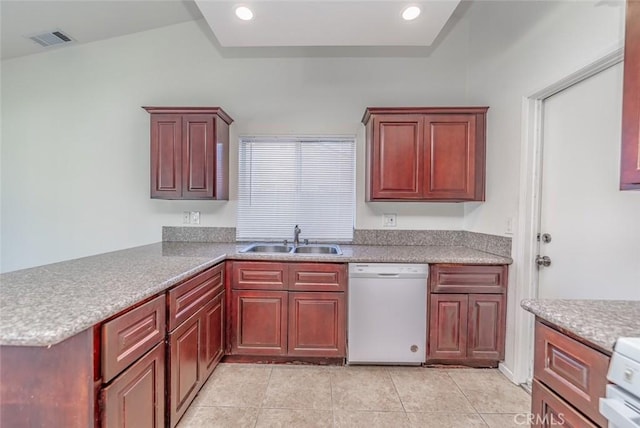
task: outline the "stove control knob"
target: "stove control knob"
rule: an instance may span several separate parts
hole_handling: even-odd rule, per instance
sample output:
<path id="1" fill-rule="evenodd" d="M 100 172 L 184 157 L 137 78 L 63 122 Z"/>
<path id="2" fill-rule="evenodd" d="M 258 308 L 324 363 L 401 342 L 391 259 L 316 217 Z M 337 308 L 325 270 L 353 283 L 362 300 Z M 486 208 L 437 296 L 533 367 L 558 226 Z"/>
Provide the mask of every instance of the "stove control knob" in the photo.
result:
<path id="1" fill-rule="evenodd" d="M 632 382 L 632 379 L 634 375 L 634 371 L 631 369 L 626 369 L 624 372 L 624 380 L 628 382 Z"/>

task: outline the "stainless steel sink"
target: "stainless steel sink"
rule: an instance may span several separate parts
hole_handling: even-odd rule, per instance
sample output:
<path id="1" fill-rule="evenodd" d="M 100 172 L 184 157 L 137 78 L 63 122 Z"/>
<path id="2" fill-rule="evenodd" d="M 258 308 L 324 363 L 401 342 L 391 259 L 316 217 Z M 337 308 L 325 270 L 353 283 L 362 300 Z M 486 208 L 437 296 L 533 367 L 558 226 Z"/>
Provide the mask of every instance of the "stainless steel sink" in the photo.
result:
<path id="1" fill-rule="evenodd" d="M 288 253 L 292 251 L 293 247 L 291 246 L 279 244 L 270 244 L 254 243 L 243 249 L 238 252 L 245 253 Z"/>
<path id="2" fill-rule="evenodd" d="M 342 255 L 342 251 L 338 245 L 320 244 L 295 246 L 279 244 L 263 243 L 252 243 L 238 252 L 243 253 L 284 253 L 299 254 L 322 255 Z"/>
<path id="3" fill-rule="evenodd" d="M 303 246 L 294 247 L 293 254 L 317 254 L 340 255 L 342 254 L 340 247 L 336 245 L 307 245 Z"/>

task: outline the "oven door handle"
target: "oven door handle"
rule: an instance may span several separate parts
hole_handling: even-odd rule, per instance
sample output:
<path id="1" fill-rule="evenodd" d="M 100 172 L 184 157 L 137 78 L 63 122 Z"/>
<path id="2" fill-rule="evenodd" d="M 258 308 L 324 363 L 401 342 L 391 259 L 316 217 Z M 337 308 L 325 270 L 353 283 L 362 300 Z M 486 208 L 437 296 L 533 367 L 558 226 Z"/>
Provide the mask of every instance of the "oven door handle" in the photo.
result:
<path id="1" fill-rule="evenodd" d="M 600 398 L 600 413 L 606 417 L 610 423 L 620 428 L 638 428 L 640 425 L 640 414 L 624 404 L 625 403 L 614 398 Z"/>

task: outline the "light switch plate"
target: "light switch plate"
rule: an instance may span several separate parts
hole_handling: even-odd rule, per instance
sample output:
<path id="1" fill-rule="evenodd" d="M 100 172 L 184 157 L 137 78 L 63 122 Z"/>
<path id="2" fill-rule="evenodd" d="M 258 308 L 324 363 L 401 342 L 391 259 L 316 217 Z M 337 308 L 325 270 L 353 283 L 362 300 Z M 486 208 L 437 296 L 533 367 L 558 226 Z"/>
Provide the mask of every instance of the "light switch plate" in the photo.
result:
<path id="1" fill-rule="evenodd" d="M 183 212 L 183 224 L 190 224 L 191 220 L 191 214 L 192 213 L 184 211 L 186 212 Z"/>
<path id="2" fill-rule="evenodd" d="M 514 218 L 512 217 L 508 217 L 506 218 L 505 227 L 505 234 L 509 235 L 513 235 L 513 231 L 514 225 L 513 226 Z"/>
<path id="3" fill-rule="evenodd" d="M 200 212 L 198 211 L 193 211 L 189 214 L 191 214 L 191 224 L 200 224 Z"/>

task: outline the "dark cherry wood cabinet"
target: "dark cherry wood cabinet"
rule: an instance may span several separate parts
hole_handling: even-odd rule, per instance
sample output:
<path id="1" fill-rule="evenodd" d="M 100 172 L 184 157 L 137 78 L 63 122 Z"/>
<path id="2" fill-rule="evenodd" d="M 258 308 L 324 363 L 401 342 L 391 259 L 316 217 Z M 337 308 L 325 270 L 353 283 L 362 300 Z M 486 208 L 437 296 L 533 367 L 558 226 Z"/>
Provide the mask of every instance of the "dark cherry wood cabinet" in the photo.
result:
<path id="1" fill-rule="evenodd" d="M 366 110 L 362 121 L 366 128 L 367 164 L 367 201 L 483 201 L 485 189 L 485 132 L 487 107 L 474 107 L 412 108 L 406 107 L 385 108 L 371 107 Z"/>
<path id="2" fill-rule="evenodd" d="M 504 355 L 506 301 L 504 295 L 500 294 L 470 294 L 468 297 L 468 322 L 467 339 L 468 343 L 467 354 L 470 359 L 475 360 L 491 360 L 498 361 L 503 359 Z"/>
<path id="3" fill-rule="evenodd" d="M 102 409 L 101 426 L 105 428 L 142 427 L 163 428 L 165 424 L 165 344 L 161 342 L 139 360 L 121 374 L 112 382 L 101 390 Z"/>
<path id="4" fill-rule="evenodd" d="M 557 427 L 561 426 L 569 428 L 597 428 L 598 426 L 578 412 L 565 401 L 535 379 L 534 378 L 532 388 L 532 413 L 533 417 L 531 425 L 532 428 L 538 428 Z"/>
<path id="5" fill-rule="evenodd" d="M 478 366 L 494 366 L 504 358 L 506 307 L 507 266 L 457 265 L 443 265 L 435 264 L 430 267 L 429 324 L 427 363 L 454 363 Z"/>
<path id="6" fill-rule="evenodd" d="M 220 107 L 142 107 L 151 114 L 151 197 L 162 199 L 211 199 L 228 200 L 229 146 L 229 126 L 233 121 Z"/>
<path id="7" fill-rule="evenodd" d="M 172 427 L 176 425 L 222 357 L 224 348 L 224 294 L 224 274 L 225 268 L 224 263 L 215 266 L 171 289 L 168 293 L 168 319 L 169 331 L 168 340 L 167 395 L 168 425 Z"/>
<path id="8" fill-rule="evenodd" d="M 211 374 L 224 355 L 225 345 L 225 298 L 225 293 L 221 292 L 210 302 L 202 309 L 202 318 L 203 322 L 202 331 L 203 335 L 201 353 L 200 359 L 205 380 Z"/>
<path id="9" fill-rule="evenodd" d="M 202 318 L 199 312 L 184 322 L 169 334 L 169 350 L 168 385 L 169 389 L 168 400 L 170 415 L 170 426 L 175 426 L 190 404 L 195 397 L 203 380 L 203 375 L 200 357 L 202 348 L 203 331 Z"/>
<path id="10" fill-rule="evenodd" d="M 344 293 L 326 292 L 290 292 L 289 297 L 288 353 L 293 356 L 334 357 L 341 357 L 346 354 L 345 343 L 346 345 L 345 297 Z"/>
<path id="11" fill-rule="evenodd" d="M 112 428 L 135 426 L 163 427 L 165 418 L 165 375 L 166 297 L 162 294 L 147 302 L 125 312 L 104 323 L 101 329 L 101 348 L 102 388 L 100 393 L 101 407 L 100 417 L 102 426 Z"/>
<path id="12" fill-rule="evenodd" d="M 428 359 L 465 359 L 467 355 L 467 327 L 468 305 L 468 296 L 455 294 L 432 294 L 430 298 L 429 313 L 429 322 L 430 326 L 438 326 L 429 329 L 428 347 L 429 351 Z"/>
<path id="13" fill-rule="evenodd" d="M 567 418 L 566 426 L 607 426 L 607 420 L 599 413 L 599 398 L 606 396 L 607 373 L 610 357 L 568 336 L 562 332 L 537 320 L 535 327 L 534 368 L 534 385 L 532 401 L 532 412 L 536 419 L 543 420 L 551 413 L 558 415 L 564 414 Z M 546 426 L 541 424 L 534 426 Z"/>
<path id="14" fill-rule="evenodd" d="M 250 290 L 233 290 L 232 295 L 232 327 L 233 331 L 232 346 L 232 353 L 236 354 L 257 355 L 287 355 L 288 295 L 287 291 Z"/>
<path id="15" fill-rule="evenodd" d="M 343 358 L 346 354 L 346 265 L 331 263 L 294 263 L 233 261 L 230 285 L 232 291 L 231 314 L 230 351 L 232 355 L 287 357 L 327 357 Z"/>
<path id="16" fill-rule="evenodd" d="M 625 36 L 624 69 L 622 127 L 621 174 L 620 190 L 640 190 L 640 0 L 627 0 Z"/>
<path id="17" fill-rule="evenodd" d="M 100 374 L 95 368 L 95 355 L 99 355 L 99 350 L 94 354 L 95 339 L 99 337 L 99 330 L 89 328 L 64 341 L 49 347 L 19 346 L 1 346 L 0 351 L 0 427 L 54 427 L 83 428 L 96 426 L 96 383 L 100 383 Z"/>
<path id="18" fill-rule="evenodd" d="M 102 379 L 103 383 L 107 383 L 149 350 L 165 338 L 166 329 L 165 312 L 165 296 L 161 295 L 146 303 L 133 309 L 114 319 L 103 324 L 102 329 L 102 346 L 101 355 Z"/>
<path id="19" fill-rule="evenodd" d="M 28 426 L 83 427 L 174 427 L 225 352 L 225 263 L 220 263 L 190 278 L 160 294 L 149 298 L 60 343 L 50 346 L 0 346 L 0 426 L 15 427 Z"/>

